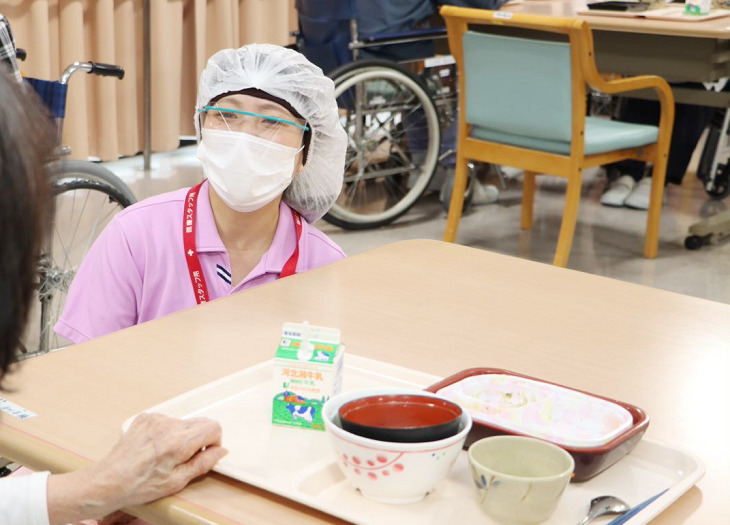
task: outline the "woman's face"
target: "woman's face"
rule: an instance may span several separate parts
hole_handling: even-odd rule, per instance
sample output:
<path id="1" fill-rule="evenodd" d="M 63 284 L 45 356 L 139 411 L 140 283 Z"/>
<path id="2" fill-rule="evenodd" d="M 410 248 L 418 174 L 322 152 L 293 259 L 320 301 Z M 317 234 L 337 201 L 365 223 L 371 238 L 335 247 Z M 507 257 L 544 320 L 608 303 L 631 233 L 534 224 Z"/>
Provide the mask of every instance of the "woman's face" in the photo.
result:
<path id="1" fill-rule="evenodd" d="M 302 147 L 306 124 L 303 120 L 296 117 L 284 107 L 272 101 L 245 94 L 234 94 L 223 97 L 207 107 L 203 115 L 203 128 L 218 129 L 245 133 L 289 147 L 298 148 Z"/>

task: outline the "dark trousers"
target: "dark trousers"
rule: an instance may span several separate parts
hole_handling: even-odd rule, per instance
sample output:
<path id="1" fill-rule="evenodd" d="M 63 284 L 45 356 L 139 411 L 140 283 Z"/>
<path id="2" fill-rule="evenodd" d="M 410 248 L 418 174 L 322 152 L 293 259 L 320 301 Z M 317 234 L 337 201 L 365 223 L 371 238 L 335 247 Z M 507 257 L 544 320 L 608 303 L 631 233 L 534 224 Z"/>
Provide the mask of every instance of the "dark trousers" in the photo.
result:
<path id="1" fill-rule="evenodd" d="M 709 125 L 716 108 L 683 104 L 675 104 L 675 119 L 671 138 L 666 177 L 667 182 L 680 185 L 698 142 L 704 130 Z M 658 101 L 635 99 L 630 98 L 623 101 L 617 119 L 621 121 L 642 124 L 657 125 L 659 121 L 660 107 Z M 627 160 L 610 165 L 623 174 L 627 174 L 631 176 L 637 181 L 643 177 L 646 169 L 646 163 L 633 160 Z M 705 89 L 701 84 L 689 83 L 681 86 Z"/>

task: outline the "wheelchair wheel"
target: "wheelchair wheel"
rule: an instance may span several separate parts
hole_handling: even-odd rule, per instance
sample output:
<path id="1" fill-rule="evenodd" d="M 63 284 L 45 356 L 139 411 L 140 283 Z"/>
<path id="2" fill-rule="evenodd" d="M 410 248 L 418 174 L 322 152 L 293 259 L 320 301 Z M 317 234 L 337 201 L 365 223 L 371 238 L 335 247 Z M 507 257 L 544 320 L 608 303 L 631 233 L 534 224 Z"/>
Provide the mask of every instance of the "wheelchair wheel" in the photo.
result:
<path id="1" fill-rule="evenodd" d="M 31 312 L 28 327 L 21 343 L 20 360 L 64 346 L 68 343 L 53 332 L 53 327 L 63 310 L 67 292 L 78 268 L 92 244 L 114 215 L 135 201 L 134 196 L 126 185 L 107 169 L 89 162 L 63 160 L 50 166 L 53 183 L 53 216 L 51 228 L 38 263 L 38 300 Z M 65 170 L 73 167 L 73 171 L 58 171 L 60 163 Z"/>
<path id="2" fill-rule="evenodd" d="M 126 184 L 121 179 L 108 169 L 100 165 L 87 161 L 75 159 L 62 159 L 49 164 L 47 168 L 52 180 L 70 180 L 76 178 L 80 180 L 87 180 L 94 181 L 112 188 L 122 195 L 126 205 L 132 204 L 137 201 L 136 197 Z"/>
<path id="3" fill-rule="evenodd" d="M 348 134 L 348 145 L 343 186 L 340 196 L 325 218 L 328 222 L 347 229 L 375 228 L 390 223 L 405 213 L 426 190 L 437 166 L 440 143 L 439 117 L 434 103 L 421 79 L 400 65 L 382 60 L 364 60 L 348 64 L 332 72 L 341 122 Z"/>

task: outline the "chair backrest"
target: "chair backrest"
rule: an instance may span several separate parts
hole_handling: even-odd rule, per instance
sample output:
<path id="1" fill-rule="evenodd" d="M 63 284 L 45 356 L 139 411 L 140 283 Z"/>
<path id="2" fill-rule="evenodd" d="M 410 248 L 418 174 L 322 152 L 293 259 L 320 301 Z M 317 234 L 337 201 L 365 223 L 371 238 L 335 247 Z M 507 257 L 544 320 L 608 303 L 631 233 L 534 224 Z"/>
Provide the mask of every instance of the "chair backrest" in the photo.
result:
<path id="1" fill-rule="evenodd" d="M 592 38 L 587 24 L 583 20 L 446 6 L 439 10 L 447 25 L 450 49 L 456 60 L 459 71 L 460 109 L 465 116 L 464 122 L 469 125 L 482 127 L 489 131 L 526 137 L 530 139 L 569 143 L 573 150 L 582 152 L 584 146 L 571 139 L 582 135 L 585 125 L 586 72 L 597 76 L 592 59 Z"/>
<path id="2" fill-rule="evenodd" d="M 467 31 L 463 37 L 466 113 L 467 123 L 501 132 L 552 140 L 571 141 L 572 118 L 571 59 L 569 43 L 544 41 Z"/>

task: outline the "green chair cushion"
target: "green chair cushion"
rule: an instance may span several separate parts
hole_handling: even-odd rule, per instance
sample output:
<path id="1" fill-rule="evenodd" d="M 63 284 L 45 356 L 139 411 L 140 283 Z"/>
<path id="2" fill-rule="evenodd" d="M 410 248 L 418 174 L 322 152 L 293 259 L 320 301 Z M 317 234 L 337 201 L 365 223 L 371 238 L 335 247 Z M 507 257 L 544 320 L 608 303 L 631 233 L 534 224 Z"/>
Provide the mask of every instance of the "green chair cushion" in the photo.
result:
<path id="1" fill-rule="evenodd" d="M 593 117 L 586 117 L 584 151 L 585 155 L 592 155 L 620 149 L 638 147 L 655 143 L 658 139 L 658 127 L 654 126 L 628 123 Z M 496 131 L 488 128 L 474 125 L 472 129 L 472 137 L 483 140 L 509 145 L 555 153 L 569 155 L 571 146 L 570 141 L 552 140 Z"/>

